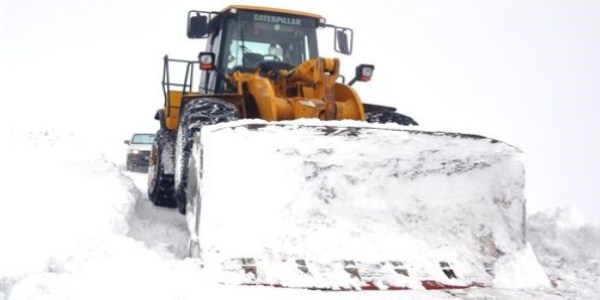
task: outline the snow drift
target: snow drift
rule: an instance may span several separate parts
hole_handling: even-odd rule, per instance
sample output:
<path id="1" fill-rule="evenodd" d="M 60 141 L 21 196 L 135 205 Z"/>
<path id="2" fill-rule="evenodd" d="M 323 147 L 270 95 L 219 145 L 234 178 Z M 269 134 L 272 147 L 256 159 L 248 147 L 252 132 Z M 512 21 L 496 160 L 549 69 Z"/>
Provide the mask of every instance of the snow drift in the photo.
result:
<path id="1" fill-rule="evenodd" d="M 114 236 L 124 236 L 128 230 L 127 217 L 131 212 L 132 206 L 139 193 L 132 180 L 121 173 L 120 168 L 108 161 L 94 145 L 74 135 L 42 131 L 30 132 L 11 131 L 2 137 L 9 143 L 3 145 L 0 160 L 4 174 L 11 174 L 3 182 L 4 197 L 0 200 L 0 298 L 12 291 L 16 299 L 32 297 L 45 289 L 40 282 L 47 280 L 57 283 L 64 284 L 71 281 L 57 274 L 77 274 L 81 266 L 107 254 L 115 241 Z M 54 282 L 59 276 L 62 282 Z M 36 283 L 42 286 L 39 291 Z"/>
<path id="2" fill-rule="evenodd" d="M 238 299 L 358 299 L 362 300 L 409 299 L 492 299 L 523 300 L 596 299 L 599 294 L 600 227 L 574 220 L 569 209 L 561 209 L 554 213 L 537 213 L 529 218 L 528 238 L 545 270 L 556 287 L 536 288 L 517 288 L 517 285 L 502 289 L 474 288 L 449 292 L 425 291 L 327 293 L 303 290 L 278 289 L 267 287 L 242 287 L 215 285 L 210 269 L 201 269 L 195 260 L 176 258 L 180 255 L 164 255 L 166 251 L 179 251 L 179 247 L 165 247 L 157 244 L 163 236 L 187 236 L 182 216 L 175 211 L 152 207 L 144 195 L 146 174 L 122 173 L 125 153 L 121 139 L 99 146 L 82 137 L 62 132 L 25 132 L 16 130 L 3 132 L 4 141 L 0 151 L 0 161 L 7 176 L 3 178 L 3 195 L 0 199 L 0 300 L 40 299 L 158 299 L 187 300 L 209 298 Z M 510 277 L 511 268 L 505 268 L 505 276 Z M 518 259 L 520 254 L 527 255 L 526 251 L 520 251 L 513 259 Z M 107 159 L 107 154 L 115 154 L 115 159 Z M 172 243 L 185 243 L 185 240 L 173 240 Z M 143 220 L 138 224 L 131 224 L 136 219 Z M 514 278 L 519 278 L 520 273 L 513 273 Z M 256 175 L 263 174 L 258 169 Z"/>
<path id="3" fill-rule="evenodd" d="M 563 291 L 563 295 L 578 299 L 597 299 L 600 294 L 600 227 L 585 222 L 577 210 L 571 207 L 561 207 L 552 212 L 539 212 L 532 215 L 528 218 L 528 238 L 532 244 L 546 272 L 552 281 L 553 285 Z"/>

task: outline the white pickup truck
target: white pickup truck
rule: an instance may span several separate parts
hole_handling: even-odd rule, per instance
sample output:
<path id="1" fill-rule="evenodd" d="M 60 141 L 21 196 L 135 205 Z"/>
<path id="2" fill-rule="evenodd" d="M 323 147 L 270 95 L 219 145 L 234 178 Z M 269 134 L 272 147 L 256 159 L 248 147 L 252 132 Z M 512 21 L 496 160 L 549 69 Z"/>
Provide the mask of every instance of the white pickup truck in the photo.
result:
<path id="1" fill-rule="evenodd" d="M 127 153 L 126 166 L 126 171 L 134 171 L 140 169 L 147 171 L 149 164 L 150 155 L 155 134 L 145 133 L 135 133 L 130 140 L 125 140 L 124 143 L 128 145 Z"/>

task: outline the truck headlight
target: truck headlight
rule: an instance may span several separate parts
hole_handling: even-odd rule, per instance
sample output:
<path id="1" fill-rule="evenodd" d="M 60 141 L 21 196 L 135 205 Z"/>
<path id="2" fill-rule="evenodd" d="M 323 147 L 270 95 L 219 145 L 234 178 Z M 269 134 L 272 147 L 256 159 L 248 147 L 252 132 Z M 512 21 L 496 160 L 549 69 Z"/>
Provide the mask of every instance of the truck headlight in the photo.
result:
<path id="1" fill-rule="evenodd" d="M 129 151 L 131 152 L 129 153 L 134 154 L 139 154 L 139 150 L 135 149 Z"/>

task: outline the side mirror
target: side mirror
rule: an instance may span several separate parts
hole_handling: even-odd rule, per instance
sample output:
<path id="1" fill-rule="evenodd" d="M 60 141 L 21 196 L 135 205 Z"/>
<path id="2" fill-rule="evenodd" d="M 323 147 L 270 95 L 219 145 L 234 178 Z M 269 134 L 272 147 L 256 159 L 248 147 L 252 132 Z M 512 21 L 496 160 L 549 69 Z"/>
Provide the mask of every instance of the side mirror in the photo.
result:
<path id="1" fill-rule="evenodd" d="M 215 63 L 214 65 L 215 58 L 215 54 L 211 52 L 200 52 L 199 55 L 199 59 L 200 69 L 205 71 L 209 71 L 215 69 Z"/>
<path id="2" fill-rule="evenodd" d="M 353 39 L 353 31 L 349 28 L 335 27 L 334 50 L 339 53 L 346 54 L 348 55 L 352 53 Z"/>
<path id="3" fill-rule="evenodd" d="M 209 31 L 208 20 L 208 15 L 202 15 L 198 12 L 195 11 L 196 15 L 190 15 L 194 12 L 190 12 L 188 15 L 187 32 L 187 38 L 204 38 L 208 35 Z"/>
<path id="4" fill-rule="evenodd" d="M 130 141 L 128 140 L 124 140 L 124 144 L 129 145 L 130 143 Z"/>
<path id="5" fill-rule="evenodd" d="M 362 64 L 356 67 L 356 72 L 355 76 L 349 83 L 350 86 L 354 84 L 357 81 L 367 82 L 370 81 L 374 71 L 374 65 Z"/>

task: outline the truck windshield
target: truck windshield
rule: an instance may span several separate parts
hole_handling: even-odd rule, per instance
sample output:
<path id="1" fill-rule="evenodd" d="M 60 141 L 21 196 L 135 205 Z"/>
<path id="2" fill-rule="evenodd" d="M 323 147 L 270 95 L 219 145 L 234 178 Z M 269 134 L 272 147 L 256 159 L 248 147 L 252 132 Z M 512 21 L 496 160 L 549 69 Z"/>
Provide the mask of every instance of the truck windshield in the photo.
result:
<path id="1" fill-rule="evenodd" d="M 154 140 L 155 135 L 153 134 L 135 134 L 132 139 L 131 142 L 133 144 L 152 144 Z"/>
<path id="2" fill-rule="evenodd" d="M 318 57 L 316 38 L 317 19 L 304 17 L 266 14 L 262 12 L 258 13 L 248 12 L 239 12 L 238 18 L 232 18 L 228 20 L 228 35 L 225 46 L 225 58 L 228 71 L 238 68 L 256 68 L 261 62 L 270 61 L 279 61 L 294 66 L 309 59 Z"/>

